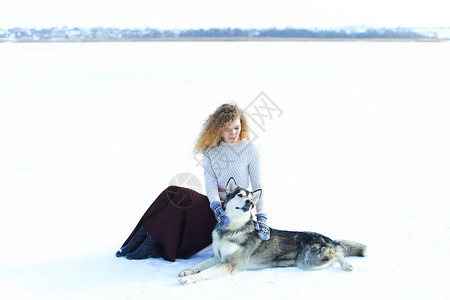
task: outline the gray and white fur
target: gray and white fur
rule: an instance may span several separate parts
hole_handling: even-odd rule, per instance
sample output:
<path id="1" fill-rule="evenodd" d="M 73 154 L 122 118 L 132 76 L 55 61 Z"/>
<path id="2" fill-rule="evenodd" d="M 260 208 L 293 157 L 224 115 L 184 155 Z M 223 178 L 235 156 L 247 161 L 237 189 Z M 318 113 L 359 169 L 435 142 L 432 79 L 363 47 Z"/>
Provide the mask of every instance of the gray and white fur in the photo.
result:
<path id="1" fill-rule="evenodd" d="M 344 259 L 348 256 L 365 256 L 366 245 L 348 241 L 333 240 L 321 234 L 312 232 L 299 232 L 271 229 L 271 238 L 263 242 L 258 236 L 251 211 L 256 204 L 261 195 L 261 189 L 253 192 L 238 187 L 234 179 L 230 178 L 227 184 L 227 201 L 222 205 L 226 215 L 230 221 L 227 227 L 222 229 L 217 225 L 212 233 L 214 256 L 192 268 L 181 271 L 179 275 L 181 284 L 191 284 L 206 279 L 215 278 L 231 274 L 237 270 L 248 270 L 275 267 L 289 267 L 296 266 L 306 269 L 314 270 L 327 268 L 336 263 L 345 271 L 353 271 L 353 266 Z"/>

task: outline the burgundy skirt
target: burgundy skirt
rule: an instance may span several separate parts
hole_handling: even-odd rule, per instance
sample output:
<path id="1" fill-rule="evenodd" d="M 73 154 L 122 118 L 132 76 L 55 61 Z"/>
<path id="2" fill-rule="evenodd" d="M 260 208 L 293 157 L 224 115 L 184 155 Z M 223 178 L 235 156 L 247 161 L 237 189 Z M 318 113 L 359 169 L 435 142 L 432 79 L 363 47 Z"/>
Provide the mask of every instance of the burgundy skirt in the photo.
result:
<path id="1" fill-rule="evenodd" d="M 187 188 L 175 186 L 168 186 L 156 199 L 146 211 L 133 231 L 125 242 L 122 247 L 126 245 L 137 230 L 141 224 L 157 242 L 162 245 L 163 249 L 162 257 L 166 260 L 173 261 L 177 258 L 188 258 L 212 243 L 212 237 L 211 233 L 215 226 L 216 220 L 210 206 L 210 202 L 206 196 Z"/>

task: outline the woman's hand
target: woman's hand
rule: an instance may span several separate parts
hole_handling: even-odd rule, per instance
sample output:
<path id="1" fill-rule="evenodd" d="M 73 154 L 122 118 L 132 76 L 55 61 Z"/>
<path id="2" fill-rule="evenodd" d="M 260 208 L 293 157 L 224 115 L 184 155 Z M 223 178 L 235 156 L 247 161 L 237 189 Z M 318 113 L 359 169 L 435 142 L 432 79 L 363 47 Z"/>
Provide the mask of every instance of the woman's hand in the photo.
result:
<path id="1" fill-rule="evenodd" d="M 224 211 L 223 211 L 221 203 L 217 201 L 215 201 L 211 203 L 210 206 L 214 213 L 218 224 L 221 230 L 222 229 L 223 229 L 228 225 L 229 221 L 228 217 L 226 217 Z"/>
<path id="2" fill-rule="evenodd" d="M 259 235 L 260 239 L 265 241 L 270 239 L 270 229 L 268 225 L 267 224 L 267 216 L 264 214 L 261 214 L 257 215 L 257 221 L 255 224 L 255 228 L 258 232 L 258 237 Z"/>

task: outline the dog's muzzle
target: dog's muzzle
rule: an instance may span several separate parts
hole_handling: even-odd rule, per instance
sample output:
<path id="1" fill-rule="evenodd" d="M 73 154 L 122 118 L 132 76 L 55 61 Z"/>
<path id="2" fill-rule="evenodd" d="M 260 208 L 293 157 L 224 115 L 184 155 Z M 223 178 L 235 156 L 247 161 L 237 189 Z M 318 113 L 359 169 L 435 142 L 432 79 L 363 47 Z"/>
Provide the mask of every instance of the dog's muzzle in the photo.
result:
<path id="1" fill-rule="evenodd" d="M 247 199 L 245 202 L 245 205 L 242 207 L 236 207 L 236 209 L 240 209 L 244 211 L 245 212 L 249 211 L 252 207 L 253 206 L 253 202 L 251 200 Z"/>

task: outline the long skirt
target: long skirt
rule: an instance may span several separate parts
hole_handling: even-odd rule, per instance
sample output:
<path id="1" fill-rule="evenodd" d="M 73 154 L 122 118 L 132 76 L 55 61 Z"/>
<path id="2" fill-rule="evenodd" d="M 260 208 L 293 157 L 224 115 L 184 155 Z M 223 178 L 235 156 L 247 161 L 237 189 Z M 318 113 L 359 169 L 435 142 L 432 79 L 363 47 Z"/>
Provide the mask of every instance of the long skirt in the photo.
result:
<path id="1" fill-rule="evenodd" d="M 122 247 L 128 243 L 141 224 L 149 233 L 163 248 L 163 252 L 162 257 L 166 260 L 173 261 L 177 258 L 188 258 L 212 243 L 212 231 L 216 223 L 216 220 L 210 207 L 210 203 L 207 197 L 191 189 L 175 186 L 168 186 L 156 199 L 146 211 L 133 231 L 125 242 Z"/>

